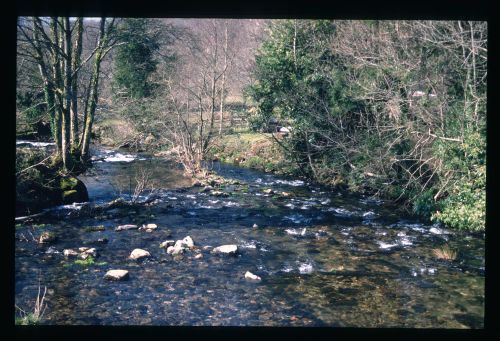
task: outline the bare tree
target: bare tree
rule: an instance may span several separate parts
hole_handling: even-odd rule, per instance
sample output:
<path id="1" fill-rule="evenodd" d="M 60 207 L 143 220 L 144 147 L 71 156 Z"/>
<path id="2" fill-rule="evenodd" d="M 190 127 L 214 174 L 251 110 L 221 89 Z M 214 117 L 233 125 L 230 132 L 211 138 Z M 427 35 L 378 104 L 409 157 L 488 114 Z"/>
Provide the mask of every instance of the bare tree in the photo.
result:
<path id="1" fill-rule="evenodd" d="M 93 118 L 97 104 L 98 92 L 99 68 L 103 58 L 109 52 L 117 40 L 110 39 L 115 19 L 110 20 L 106 26 L 106 18 L 101 18 L 100 37 L 94 49 L 90 51 L 85 60 L 81 60 L 83 42 L 84 22 L 83 18 L 63 18 L 55 17 L 49 18 L 33 17 L 31 18 L 20 18 L 18 22 L 18 29 L 22 37 L 19 54 L 29 56 L 31 63 L 37 65 L 43 84 L 43 89 L 46 106 L 51 118 L 53 135 L 57 148 L 56 156 L 62 160 L 63 166 L 66 170 L 73 170 L 73 162 L 81 155 L 83 159 L 88 158 L 88 148 Z M 89 81 L 88 92 L 83 104 L 85 111 L 84 128 L 81 139 L 78 138 L 78 105 L 79 75 L 85 64 L 93 59 L 93 71 Z M 30 87 L 37 87 L 35 83 Z"/>

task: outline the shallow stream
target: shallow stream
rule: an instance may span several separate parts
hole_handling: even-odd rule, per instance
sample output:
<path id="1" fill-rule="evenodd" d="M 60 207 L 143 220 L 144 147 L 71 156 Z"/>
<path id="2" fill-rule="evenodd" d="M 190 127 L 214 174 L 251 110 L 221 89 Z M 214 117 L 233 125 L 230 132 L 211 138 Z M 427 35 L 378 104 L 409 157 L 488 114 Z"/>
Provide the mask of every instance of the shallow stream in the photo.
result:
<path id="1" fill-rule="evenodd" d="M 147 175 L 154 188 L 155 200 L 146 205 L 116 208 L 93 215 L 77 214 L 82 206 L 78 204 L 55 208 L 40 221 L 16 225 L 15 262 L 15 304 L 28 311 L 32 309 L 40 285 L 47 288 L 44 324 L 262 326 L 420 327 L 429 328 L 482 328 L 484 313 L 484 236 L 459 233 L 403 216 L 394 206 L 371 198 L 332 190 L 297 179 L 289 179 L 234 166 L 214 163 L 213 170 L 234 183 L 217 189 L 228 194 L 223 196 L 193 185 L 191 180 L 184 177 L 179 165 L 149 156 L 96 148 L 95 166 L 80 178 L 87 186 L 91 204 L 106 203 L 120 196 L 129 200 L 139 176 Z M 167 239 L 178 240 L 190 235 L 200 250 L 203 258 L 194 258 L 198 253 L 190 252 L 174 258 L 158 245 Z M 64 256 L 63 249 L 94 246 L 98 254 L 94 264 L 85 267 Z M 449 261 L 436 259 L 431 250 L 446 245 L 458 250 L 457 260 Z M 104 274 L 111 269 L 127 269 L 131 275 L 128 280 L 115 282 L 104 280 Z M 159 228 L 149 233 L 142 230 L 114 231 L 117 225 L 155 223 Z M 240 252 L 236 256 L 211 254 L 210 247 L 236 243 Z M 127 258 L 135 247 L 149 251 L 153 257 L 144 261 L 132 261 Z M 47 245 L 34 242 L 45 231 L 54 232 L 58 240 Z M 261 282 L 248 281 L 244 277 L 246 270 L 261 277 Z M 101 225 L 100 232 L 88 228 Z M 136 200 L 147 199 L 146 192 Z"/>

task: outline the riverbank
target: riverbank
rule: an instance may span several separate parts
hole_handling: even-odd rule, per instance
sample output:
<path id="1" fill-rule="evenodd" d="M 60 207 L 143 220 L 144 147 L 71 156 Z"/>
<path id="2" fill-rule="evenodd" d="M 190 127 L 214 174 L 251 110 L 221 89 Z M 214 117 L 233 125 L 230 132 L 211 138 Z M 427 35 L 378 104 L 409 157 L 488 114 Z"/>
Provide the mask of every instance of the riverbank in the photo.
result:
<path id="1" fill-rule="evenodd" d="M 40 142 L 18 141 L 16 148 L 16 163 L 15 167 L 16 185 L 16 216 L 29 215 L 40 212 L 43 209 L 58 205 L 69 204 L 76 202 L 84 202 L 89 200 L 86 185 L 73 174 L 66 174 L 61 171 L 61 167 L 54 158 L 53 153 L 54 144 L 49 142 Z"/>
<path id="2" fill-rule="evenodd" d="M 410 190 L 406 193 L 404 188 L 400 185 L 391 185 L 392 181 L 385 176 L 371 173 L 362 167 L 370 164 L 368 160 L 362 160 L 357 166 L 350 164 L 350 169 L 336 172 L 327 164 L 315 164 L 315 178 L 308 172 L 303 170 L 285 154 L 284 149 L 280 147 L 276 140 L 286 142 L 287 136 L 282 134 L 265 134 L 246 131 L 222 136 L 217 140 L 209 158 L 235 164 L 240 166 L 281 175 L 300 177 L 324 185 L 338 189 L 344 189 L 351 192 L 376 197 L 396 204 L 408 214 L 414 214 L 427 221 L 439 222 L 451 228 L 470 231 L 483 232 L 485 225 L 485 194 L 478 188 L 485 180 L 485 165 L 473 168 L 473 172 L 477 175 L 474 186 L 469 186 L 465 192 L 457 188 L 446 194 L 440 191 L 441 197 L 437 199 L 436 190 L 431 189 L 416 194 Z"/>

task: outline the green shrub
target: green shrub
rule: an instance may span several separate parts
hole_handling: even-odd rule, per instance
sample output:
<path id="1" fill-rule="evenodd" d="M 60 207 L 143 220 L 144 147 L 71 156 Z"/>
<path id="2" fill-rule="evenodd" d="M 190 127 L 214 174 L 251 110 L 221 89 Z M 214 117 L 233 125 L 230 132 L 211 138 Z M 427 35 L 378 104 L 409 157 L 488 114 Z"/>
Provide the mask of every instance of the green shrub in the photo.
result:
<path id="1" fill-rule="evenodd" d="M 417 195 L 413 201 L 413 206 L 412 208 L 414 213 L 418 215 L 429 219 L 436 208 L 436 205 L 434 201 L 434 190 L 427 190 Z"/>
<path id="2" fill-rule="evenodd" d="M 463 143 L 447 144 L 441 143 L 438 147 L 438 153 L 440 153 L 445 161 L 445 168 L 453 174 L 450 178 L 450 185 L 446 188 L 447 192 L 447 197 L 438 203 L 437 211 L 431 216 L 432 220 L 440 222 L 450 227 L 463 230 L 480 231 L 484 230 L 485 226 L 486 196 L 486 141 L 485 134 L 477 131 L 467 133 Z"/>

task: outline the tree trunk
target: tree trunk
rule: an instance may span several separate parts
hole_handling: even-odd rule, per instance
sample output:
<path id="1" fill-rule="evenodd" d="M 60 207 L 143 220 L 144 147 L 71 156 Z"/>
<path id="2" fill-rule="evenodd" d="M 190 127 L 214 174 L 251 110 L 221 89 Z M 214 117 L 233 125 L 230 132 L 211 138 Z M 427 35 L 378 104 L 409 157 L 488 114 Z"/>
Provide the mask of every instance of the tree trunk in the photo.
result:
<path id="1" fill-rule="evenodd" d="M 79 142 L 78 133 L 78 71 L 76 72 L 74 71 L 78 68 L 81 61 L 82 46 L 83 26 L 83 18 L 78 18 L 76 24 L 77 35 L 74 47 L 74 51 L 72 63 L 72 69 L 75 74 L 73 74 L 71 89 L 72 98 L 71 99 L 71 109 L 70 124 L 71 132 L 70 136 L 71 142 L 71 150 L 73 153 L 77 150 Z"/>
<path id="2" fill-rule="evenodd" d="M 220 105 L 220 116 L 219 135 L 223 134 L 222 133 L 223 121 L 224 117 L 223 113 L 225 96 L 225 75 L 227 67 L 227 60 L 228 38 L 228 34 L 227 21 L 225 21 L 224 54 L 224 66 L 221 83 Z"/>
<path id="3" fill-rule="evenodd" d="M 47 109 L 51 119 L 51 129 L 54 140 L 56 140 L 57 135 L 54 123 L 55 121 L 55 108 L 54 89 L 53 82 L 47 70 L 47 67 L 45 63 L 41 45 L 40 42 L 40 31 L 43 27 L 39 18 L 33 18 L 33 35 L 34 45 L 36 53 L 36 57 L 40 73 L 43 81 L 44 95 L 46 103 Z"/>
<path id="4" fill-rule="evenodd" d="M 54 111 L 55 111 L 53 124 L 55 132 L 55 143 L 57 148 L 57 152 L 58 156 L 61 156 L 62 144 L 61 146 L 62 111 L 61 113 L 63 100 L 62 97 L 61 70 L 60 67 L 60 54 L 58 50 L 59 46 L 59 35 L 58 28 L 57 17 L 53 17 L 50 24 L 52 32 L 53 41 L 52 52 L 52 64 L 54 79 L 54 94 L 55 92 Z"/>
<path id="5" fill-rule="evenodd" d="M 105 38 L 105 18 L 102 18 L 100 24 L 100 33 L 97 50 L 95 56 L 93 70 L 91 78 L 90 87 L 89 103 L 87 107 L 86 118 L 84 124 L 84 132 L 82 137 L 81 150 L 81 159 L 86 162 L 89 158 L 89 148 L 94 117 L 98 99 L 98 91 L 100 67 L 101 61 L 103 54 L 103 49 Z"/>
<path id="6" fill-rule="evenodd" d="M 65 61 L 64 64 L 65 69 L 64 88 L 65 101 L 63 106 L 62 129 L 62 153 L 63 165 L 65 169 L 71 168 L 70 141 L 70 114 L 72 98 L 71 89 L 72 91 L 71 58 L 72 53 L 71 34 L 71 30 L 69 17 L 65 17 L 63 24 L 65 37 L 64 44 Z"/>

